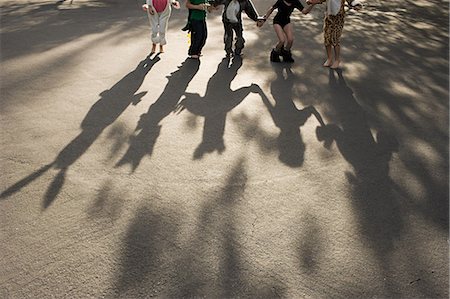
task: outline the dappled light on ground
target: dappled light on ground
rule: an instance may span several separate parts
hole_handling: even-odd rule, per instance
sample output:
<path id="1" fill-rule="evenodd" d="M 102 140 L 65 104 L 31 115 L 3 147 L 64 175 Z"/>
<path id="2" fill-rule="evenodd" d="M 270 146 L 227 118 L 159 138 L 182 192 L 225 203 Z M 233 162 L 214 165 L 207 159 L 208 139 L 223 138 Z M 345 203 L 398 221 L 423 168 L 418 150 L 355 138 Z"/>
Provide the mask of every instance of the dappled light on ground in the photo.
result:
<path id="1" fill-rule="evenodd" d="M 269 63 L 269 54 L 276 41 L 270 19 L 261 29 L 244 15 L 244 56 L 224 58 L 221 11 L 208 14 L 208 39 L 200 60 L 187 59 L 188 34 L 180 30 L 186 23 L 187 9 L 172 12 L 165 53 L 150 54 L 149 24 L 137 1 L 94 0 L 42 1 L 16 1 L 1 2 L 1 124 L 0 249 L 0 297 L 13 298 L 43 297 L 106 298 L 191 297 L 242 298 L 448 298 L 448 189 L 449 87 L 448 0 L 366 1 L 362 11 L 347 10 L 342 41 L 342 68 L 333 70 L 321 66 L 325 58 L 322 33 L 324 6 L 318 4 L 308 16 L 294 12 L 295 40 L 292 52 L 296 63 Z M 261 15 L 268 9 L 269 1 L 253 0 Z"/>

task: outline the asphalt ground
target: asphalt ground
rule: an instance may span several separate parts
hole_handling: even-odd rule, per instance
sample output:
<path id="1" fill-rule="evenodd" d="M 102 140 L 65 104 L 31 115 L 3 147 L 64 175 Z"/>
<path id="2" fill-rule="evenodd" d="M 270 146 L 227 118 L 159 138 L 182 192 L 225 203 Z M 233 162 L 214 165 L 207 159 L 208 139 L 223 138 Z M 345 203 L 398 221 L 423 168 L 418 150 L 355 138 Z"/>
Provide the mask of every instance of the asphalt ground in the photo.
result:
<path id="1" fill-rule="evenodd" d="M 448 298 L 449 160 L 449 1 L 366 1 L 363 11 L 347 13 L 342 43 L 342 69 L 336 72 L 323 67 L 324 53 L 322 42 L 323 6 L 316 7 L 309 15 L 292 14 L 295 28 L 294 64 L 270 64 L 268 55 L 276 40 L 270 21 L 260 29 L 244 16 L 245 49 L 243 59 L 224 59 L 220 12 L 208 15 L 208 37 L 201 61 L 187 60 L 188 36 L 180 30 L 186 22 L 187 10 L 172 11 L 165 53 L 147 58 L 151 46 L 148 22 L 137 1 L 75 0 L 71 2 L 5 0 L 0 3 L 1 30 L 0 263 L 0 298 L 193 298 Z M 261 15 L 271 5 L 271 1 L 254 0 Z"/>

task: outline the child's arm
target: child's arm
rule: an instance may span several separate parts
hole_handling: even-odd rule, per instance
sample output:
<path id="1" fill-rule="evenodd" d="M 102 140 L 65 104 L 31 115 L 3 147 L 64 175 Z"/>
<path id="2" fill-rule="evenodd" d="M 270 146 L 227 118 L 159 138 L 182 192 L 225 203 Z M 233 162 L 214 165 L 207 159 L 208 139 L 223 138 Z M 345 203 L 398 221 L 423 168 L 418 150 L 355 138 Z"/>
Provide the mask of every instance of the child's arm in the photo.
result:
<path id="1" fill-rule="evenodd" d="M 310 12 L 315 5 L 316 4 L 312 4 L 310 5 L 309 5 L 302 10 L 301 12 L 306 15 L 307 14 Z"/>
<path id="2" fill-rule="evenodd" d="M 259 20 L 262 21 L 261 27 L 263 23 L 269 18 L 272 13 L 276 8 L 276 2 L 274 5 L 270 7 L 263 17 L 263 20 Z"/>
<path id="3" fill-rule="evenodd" d="M 257 23 L 257 27 L 262 27 L 266 21 L 270 16 L 272 13 L 276 8 L 276 2 L 274 5 L 270 7 L 264 16 L 260 17 L 258 17 Z"/>
<path id="4" fill-rule="evenodd" d="M 247 16 L 251 19 L 256 22 L 258 21 L 258 17 L 259 17 L 258 13 L 254 5 L 251 0 L 247 0 L 245 5 L 244 10 Z"/>
<path id="5" fill-rule="evenodd" d="M 145 4 L 142 5 L 142 9 L 145 11 L 149 11 L 147 12 L 152 15 L 155 13 L 152 5 L 152 1 L 147 0 Z"/>

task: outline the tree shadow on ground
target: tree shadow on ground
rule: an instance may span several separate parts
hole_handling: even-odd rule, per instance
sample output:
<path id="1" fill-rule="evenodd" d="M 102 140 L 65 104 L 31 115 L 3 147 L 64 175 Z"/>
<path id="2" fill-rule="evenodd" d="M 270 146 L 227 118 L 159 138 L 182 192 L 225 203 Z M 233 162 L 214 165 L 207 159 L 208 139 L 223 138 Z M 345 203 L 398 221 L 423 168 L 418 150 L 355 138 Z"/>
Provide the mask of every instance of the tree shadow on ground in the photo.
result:
<path id="1" fill-rule="evenodd" d="M 108 180 L 104 182 L 99 190 L 95 199 L 87 210 L 88 217 L 91 219 L 106 219 L 114 223 L 120 216 L 124 204 L 125 192 L 122 190 L 116 190 L 113 180 Z"/>
<path id="2" fill-rule="evenodd" d="M 347 162 L 353 167 L 353 172 L 347 172 L 346 175 L 351 187 L 353 195 L 351 201 L 359 226 L 359 230 L 361 237 L 373 253 L 379 263 L 382 277 L 392 277 L 392 267 L 394 256 L 395 244 L 401 237 L 405 224 L 405 218 L 408 211 L 403 192 L 389 176 L 389 163 L 393 152 L 397 152 L 399 146 L 395 137 L 380 130 L 375 141 L 367 119 L 366 113 L 358 103 L 354 96 L 353 91 L 348 87 L 341 70 L 329 70 L 329 84 L 332 94 L 329 104 L 335 112 L 336 120 L 339 124 L 330 124 L 317 128 L 318 139 L 324 142 L 325 147 L 329 148 L 334 140 L 338 149 Z M 384 282 L 384 288 L 382 296 L 395 297 L 403 295 L 398 289 L 395 280 L 387 278 Z M 435 297 L 437 294 L 432 291 L 431 282 L 424 281 L 421 291 L 427 296 Z"/>
<path id="3" fill-rule="evenodd" d="M 190 239 L 189 250 L 182 255 L 178 263 L 181 271 L 177 271 L 176 281 L 181 282 L 181 288 L 171 293 L 171 297 L 197 297 L 232 298 L 272 298 L 283 297 L 285 290 L 282 282 L 273 275 L 266 277 L 253 274 L 252 268 L 256 266 L 244 254 L 244 248 L 243 243 L 246 237 L 242 232 L 239 222 L 242 216 L 240 210 L 240 202 L 244 200 L 248 177 L 245 157 L 240 157 L 232 167 L 225 184 L 218 194 L 214 195 L 205 202 L 199 213 L 197 227 Z"/>
<path id="4" fill-rule="evenodd" d="M 114 122 L 131 104 L 136 105 L 147 92 L 135 94 L 142 84 L 145 77 L 152 67 L 156 63 L 160 60 L 159 56 L 155 56 L 152 60 L 148 57 L 140 62 L 134 70 L 129 73 L 109 89 L 100 93 L 101 98 L 91 107 L 81 124 L 82 131 L 70 143 L 65 146 L 52 163 L 45 166 L 11 186 L 0 194 L 0 198 L 4 199 L 17 192 L 42 175 L 52 167 L 59 170 L 53 181 L 50 184 L 44 196 L 42 207 L 44 209 L 48 208 L 57 197 L 64 183 L 68 168 L 80 158 L 89 148 L 106 128 Z"/>
<path id="5" fill-rule="evenodd" d="M 245 236 L 241 232 L 239 223 L 240 213 L 239 203 L 245 198 L 244 194 L 248 180 L 245 160 L 242 156 L 234 164 L 223 187 L 203 203 L 193 228 L 190 224 L 189 231 L 182 232 L 182 228 L 173 211 L 158 211 L 151 207 L 141 207 L 130 225 L 124 240 L 125 245 L 121 254 L 121 266 L 113 286 L 115 297 L 137 297 L 155 296 L 173 298 L 196 298 L 201 297 L 224 298 L 274 298 L 283 297 L 285 290 L 282 282 L 276 279 L 273 274 L 269 276 L 250 275 L 250 263 L 243 254 Z"/>
<path id="6" fill-rule="evenodd" d="M 324 253 L 324 248 L 325 239 L 322 233 L 321 228 L 321 223 L 313 216 L 308 212 L 304 215 L 302 215 L 303 221 L 300 229 L 303 231 L 303 236 L 299 240 L 298 245 L 298 251 L 299 267 L 305 271 L 306 273 L 310 275 L 315 273 L 322 257 Z"/>
<path id="7" fill-rule="evenodd" d="M 220 154 L 225 150 L 224 136 L 227 114 L 238 105 L 252 92 L 258 92 L 259 87 L 254 84 L 245 87 L 241 87 L 235 90 L 231 90 L 231 84 L 237 74 L 239 69 L 242 65 L 242 58 L 236 55 L 232 60 L 230 66 L 230 58 L 224 58 L 218 65 L 216 73 L 212 76 L 208 82 L 206 91 L 203 97 L 196 93 L 186 93 L 186 98 L 181 101 L 177 108 L 178 113 L 185 109 L 196 115 L 204 117 L 204 124 L 203 128 L 202 141 L 195 150 L 193 156 L 194 159 L 201 159 L 205 153 L 210 153 L 216 151 Z"/>
<path id="8" fill-rule="evenodd" d="M 129 145 L 128 149 L 121 159 L 116 163 L 116 168 L 130 163 L 132 171 L 134 172 L 145 155 L 151 156 L 157 139 L 160 133 L 161 127 L 161 121 L 172 112 L 173 112 L 189 84 L 199 69 L 200 61 L 193 59 L 186 59 L 182 64 L 177 71 L 173 72 L 168 78 L 168 82 L 164 90 L 157 100 L 151 105 L 146 113 L 141 115 L 135 130 L 137 134 L 130 137 Z"/>

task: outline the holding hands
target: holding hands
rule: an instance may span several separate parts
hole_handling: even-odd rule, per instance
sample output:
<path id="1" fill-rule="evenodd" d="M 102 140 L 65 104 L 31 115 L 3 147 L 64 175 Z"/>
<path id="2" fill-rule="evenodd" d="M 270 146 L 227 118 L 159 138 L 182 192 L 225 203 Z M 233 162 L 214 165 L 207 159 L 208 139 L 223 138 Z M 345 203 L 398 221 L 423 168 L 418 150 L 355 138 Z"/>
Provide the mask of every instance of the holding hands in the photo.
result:
<path id="1" fill-rule="evenodd" d="M 260 19 L 259 17 L 256 23 L 257 27 L 262 27 L 264 24 L 266 20 L 264 17 L 260 17 Z"/>

